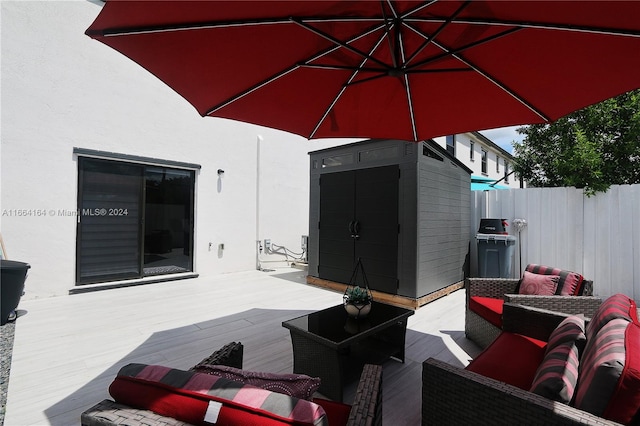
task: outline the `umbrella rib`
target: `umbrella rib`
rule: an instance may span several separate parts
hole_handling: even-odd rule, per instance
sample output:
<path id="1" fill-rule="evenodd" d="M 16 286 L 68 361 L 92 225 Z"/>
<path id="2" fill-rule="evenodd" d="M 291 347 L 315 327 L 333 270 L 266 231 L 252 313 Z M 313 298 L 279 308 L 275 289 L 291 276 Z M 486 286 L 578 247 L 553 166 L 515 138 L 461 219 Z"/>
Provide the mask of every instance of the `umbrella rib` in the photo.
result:
<path id="1" fill-rule="evenodd" d="M 118 28 L 99 30 L 86 31 L 85 34 L 89 36 L 99 36 L 110 37 L 132 35 L 183 31 L 207 29 L 225 28 L 245 26 L 263 25 L 284 24 L 290 23 L 290 19 L 288 18 L 279 18 L 258 20 L 244 21 L 189 23 L 170 25 L 161 25 L 126 28 Z"/>
<path id="2" fill-rule="evenodd" d="M 296 64 L 286 69 L 255 85 L 239 93 L 219 104 L 213 107 L 206 111 L 204 115 L 210 115 L 216 112 L 234 102 L 271 83 L 283 77 L 293 71 L 300 67 Z"/>
<path id="3" fill-rule="evenodd" d="M 407 96 L 407 100 L 409 111 L 409 115 L 414 141 L 418 141 L 413 101 L 408 75 L 405 73 L 403 74 L 404 84 Z M 401 33 L 398 33 L 400 53 L 401 59 L 404 64 L 405 62 L 405 57 L 404 46 L 402 41 L 402 37 Z"/>
<path id="4" fill-rule="evenodd" d="M 451 53 L 450 55 L 467 65 L 483 77 L 498 87 L 530 110 L 548 123 L 551 119 L 545 114 L 505 85 L 495 78 L 456 53 Z M 437 42 L 433 41 L 434 45 L 435 45 L 447 53 L 448 49 Z"/>
<path id="5" fill-rule="evenodd" d="M 330 35 L 311 26 L 299 19 L 295 18 L 291 18 L 291 21 L 295 23 L 313 33 L 335 44 L 340 47 L 342 47 L 368 60 L 375 62 L 384 67 L 388 69 L 388 65 L 372 56 L 361 51 L 351 46 L 346 42 L 341 41 Z"/>
<path id="6" fill-rule="evenodd" d="M 153 25 L 127 28 L 123 27 L 98 30 L 88 30 L 84 33 L 91 37 L 111 37 L 131 35 L 147 34 L 184 31 L 194 30 L 228 28 L 250 26 L 290 24 L 292 21 L 290 17 L 283 18 L 261 19 L 237 21 L 214 21 L 197 23 L 193 22 L 180 24 L 168 25 Z M 341 17 L 309 17 L 300 19 L 306 22 L 379 22 L 380 18 L 362 17 L 351 17 L 347 18 Z"/>
<path id="7" fill-rule="evenodd" d="M 405 74 L 419 74 L 440 73 L 463 72 L 471 72 L 474 70 L 470 68 L 442 68 L 444 69 L 421 70 L 417 70 L 409 71 Z M 376 76 L 370 77 L 356 81 L 354 81 L 347 83 L 347 86 L 352 86 L 382 78 L 388 77 L 389 75 L 385 73 Z M 375 71 L 377 70 L 364 69 L 363 67 L 362 71 Z"/>
<path id="8" fill-rule="evenodd" d="M 438 46 L 444 53 L 421 61 L 414 64 L 407 68 L 408 72 L 416 69 L 416 68 L 436 62 L 442 59 L 464 51 L 509 35 L 518 31 L 522 30 L 522 28 L 511 28 L 502 32 L 486 38 L 478 40 L 472 43 L 450 50 L 442 48 L 442 46 Z M 405 23 L 406 26 L 417 34 L 427 39 L 430 37 L 412 26 Z"/>
<path id="9" fill-rule="evenodd" d="M 387 76 L 387 69 L 384 69 L 368 67 L 343 66 L 340 65 L 322 64 L 299 63 L 298 66 L 302 68 L 310 68 L 330 70 L 345 70 L 354 71 L 358 70 L 362 71 L 383 73 Z"/>
<path id="10" fill-rule="evenodd" d="M 442 23 L 436 31 L 427 38 L 421 45 L 409 58 L 405 63 L 405 67 L 430 44 L 432 40 L 436 39 L 441 32 L 449 25 L 450 25 L 461 12 L 471 4 L 471 0 L 469 0 L 464 3 L 448 18 Z"/>
<path id="11" fill-rule="evenodd" d="M 540 22 L 512 21 L 465 18 L 454 21 L 458 24 L 467 24 L 505 26 L 524 28 L 552 30 L 574 32 L 580 32 L 597 34 L 602 35 L 611 35 L 633 37 L 640 37 L 640 31 L 636 30 L 622 29 L 614 29 L 603 27 L 577 26 L 568 24 L 566 25 Z"/>
<path id="12" fill-rule="evenodd" d="M 364 58 L 361 63 L 359 67 L 353 72 L 351 76 L 343 85 L 340 91 L 333 100 L 317 123 L 313 130 L 309 135 L 309 139 L 313 138 L 319 128 L 335 105 L 346 90 L 346 89 L 357 75 L 362 67 L 366 62 L 368 58 Z M 370 52 L 371 55 L 378 47 L 385 37 L 383 34 L 379 39 L 377 43 L 375 43 Z"/>
<path id="13" fill-rule="evenodd" d="M 395 50 L 393 44 L 391 36 L 391 31 L 393 27 L 389 25 L 388 20 L 384 8 L 384 1 L 380 0 L 381 12 L 383 18 L 386 38 L 389 46 L 389 50 L 391 53 L 392 65 L 395 70 L 398 66 L 397 61 L 395 54 L 394 55 Z M 390 2 L 389 1 L 389 6 L 390 6 L 395 19 L 397 15 L 395 11 Z"/>
<path id="14" fill-rule="evenodd" d="M 209 115 L 214 113 L 232 103 L 269 84 L 297 69 L 303 65 L 295 64 L 288 68 L 283 70 L 255 85 L 235 95 L 221 103 L 209 109 L 204 115 Z M 340 46 L 334 46 L 324 51 L 320 52 L 304 61 L 305 65 L 328 54 L 340 48 Z M 363 33 L 356 36 L 349 40 L 347 43 L 351 43 L 380 29 L 380 26 L 376 26 Z"/>

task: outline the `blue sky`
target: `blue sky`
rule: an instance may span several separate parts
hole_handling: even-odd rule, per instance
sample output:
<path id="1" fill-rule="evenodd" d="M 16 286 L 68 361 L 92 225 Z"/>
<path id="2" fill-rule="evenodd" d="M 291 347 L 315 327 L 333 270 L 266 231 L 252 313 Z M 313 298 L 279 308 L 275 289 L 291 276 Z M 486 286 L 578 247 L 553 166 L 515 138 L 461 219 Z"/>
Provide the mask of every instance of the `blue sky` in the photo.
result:
<path id="1" fill-rule="evenodd" d="M 512 127 L 507 127 L 485 130 L 479 132 L 485 136 L 504 149 L 511 153 L 512 151 L 512 146 L 511 142 L 515 140 L 518 141 L 522 141 L 523 135 L 517 134 L 516 129 L 522 126 L 510 126 Z"/>

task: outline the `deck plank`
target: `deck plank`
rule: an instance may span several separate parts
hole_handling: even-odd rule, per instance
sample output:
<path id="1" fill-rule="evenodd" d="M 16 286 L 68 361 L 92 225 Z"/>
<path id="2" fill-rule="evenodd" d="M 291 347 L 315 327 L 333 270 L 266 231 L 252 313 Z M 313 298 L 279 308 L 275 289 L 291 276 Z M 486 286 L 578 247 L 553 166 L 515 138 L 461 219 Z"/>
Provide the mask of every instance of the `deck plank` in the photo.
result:
<path id="1" fill-rule="evenodd" d="M 285 320 L 341 303 L 342 293 L 306 284 L 306 272 L 295 269 L 278 269 L 272 272 L 250 271 L 211 277 L 169 282 L 21 302 L 17 323 L 5 421 L 5 425 L 77 425 L 82 411 L 108 396 L 108 386 L 120 367 L 131 362 L 155 363 L 177 368 L 188 368 L 207 356 L 214 350 L 231 341 L 241 341 L 244 345 L 244 367 L 252 370 L 288 373 L 292 371 L 293 359 L 289 332 L 280 325 Z M 464 290 L 459 290 L 420 308 L 408 321 L 405 364 L 392 360 L 385 363 L 383 373 L 383 425 L 420 425 L 421 363 L 430 356 L 457 365 L 464 366 L 480 350 L 464 337 Z"/>

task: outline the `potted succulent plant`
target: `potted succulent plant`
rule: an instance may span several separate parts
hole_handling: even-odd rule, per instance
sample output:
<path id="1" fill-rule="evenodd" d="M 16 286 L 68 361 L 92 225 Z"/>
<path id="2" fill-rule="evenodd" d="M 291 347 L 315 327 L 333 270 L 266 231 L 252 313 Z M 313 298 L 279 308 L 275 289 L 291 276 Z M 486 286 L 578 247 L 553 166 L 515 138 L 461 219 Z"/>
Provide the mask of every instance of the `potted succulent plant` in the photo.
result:
<path id="1" fill-rule="evenodd" d="M 345 290 L 343 297 L 344 307 L 349 316 L 358 319 L 366 316 L 370 313 L 373 298 L 368 286 L 368 283 L 361 260 L 362 259 L 358 259 L 351 278 L 350 283 Z M 357 281 L 358 271 L 361 271 L 364 287 L 358 286 Z"/>
<path id="2" fill-rule="evenodd" d="M 346 289 L 343 298 L 345 309 L 350 316 L 354 318 L 362 318 L 369 314 L 371 309 L 372 295 L 368 288 L 364 288 L 357 286 L 351 286 Z"/>

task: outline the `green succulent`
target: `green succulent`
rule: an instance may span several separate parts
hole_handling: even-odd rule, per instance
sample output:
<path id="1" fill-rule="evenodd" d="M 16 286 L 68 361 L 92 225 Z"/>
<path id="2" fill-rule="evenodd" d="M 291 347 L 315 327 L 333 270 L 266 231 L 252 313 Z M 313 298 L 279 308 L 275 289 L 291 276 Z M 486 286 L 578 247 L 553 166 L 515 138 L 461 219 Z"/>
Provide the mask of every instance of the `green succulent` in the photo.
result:
<path id="1" fill-rule="evenodd" d="M 355 304 L 361 304 L 359 305 L 370 303 L 372 299 L 370 292 L 367 289 L 357 286 L 347 288 L 345 292 L 343 297 L 345 302 Z"/>

